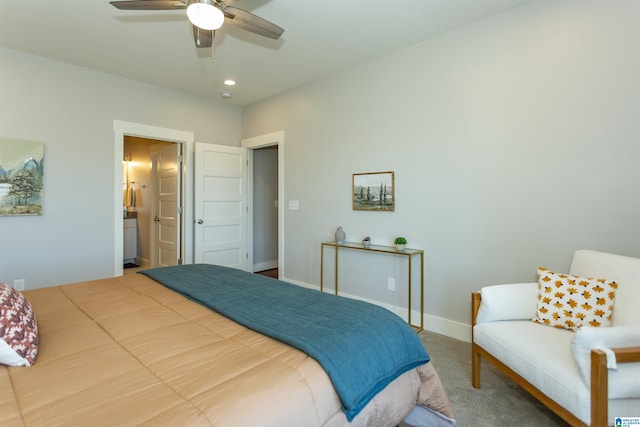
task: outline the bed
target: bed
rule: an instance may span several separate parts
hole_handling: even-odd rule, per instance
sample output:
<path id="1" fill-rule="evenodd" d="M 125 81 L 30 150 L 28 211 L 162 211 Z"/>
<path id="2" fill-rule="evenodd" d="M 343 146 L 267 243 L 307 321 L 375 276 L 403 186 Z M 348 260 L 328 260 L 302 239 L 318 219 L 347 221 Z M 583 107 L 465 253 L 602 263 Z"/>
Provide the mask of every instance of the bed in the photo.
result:
<path id="1" fill-rule="evenodd" d="M 212 426 L 397 426 L 408 414 L 420 409 L 425 424 L 450 425 L 455 422 L 450 403 L 432 362 L 417 363 L 388 378 L 386 372 L 375 376 L 387 378 L 382 385 L 378 382 L 366 392 L 356 391 L 356 400 L 349 397 L 331 369 L 323 368 L 320 363 L 335 363 L 321 355 L 315 358 L 260 329 L 262 325 L 246 327 L 232 319 L 238 312 L 220 313 L 230 305 L 222 288 L 204 297 L 190 294 L 189 283 L 197 280 L 182 280 L 186 285 L 160 284 L 168 276 L 183 277 L 183 270 L 211 270 L 216 277 L 240 274 L 240 280 L 230 288 L 243 288 L 244 280 L 267 291 L 276 287 L 289 288 L 295 292 L 300 289 L 322 297 L 340 298 L 261 276 L 217 266 L 191 266 L 150 269 L 146 273 L 32 290 L 23 292 L 37 319 L 37 357 L 25 366 L 0 366 L 0 426 L 87 425 Z M 331 329 L 331 323 L 310 319 L 297 326 L 299 330 L 319 332 L 319 324 Z M 281 299 L 290 307 L 299 299 L 278 296 L 264 303 L 272 310 Z M 238 306 L 241 313 L 260 311 L 248 305 L 246 293 Z M 206 298 L 223 301 L 223 308 L 216 311 L 206 306 Z M 263 313 L 256 317 L 266 319 L 264 323 L 279 323 L 278 316 Z M 377 350 L 359 344 L 359 353 L 368 354 Z M 350 371 L 358 370 L 357 364 L 347 368 L 347 390 L 351 381 Z M 366 329 L 385 329 L 376 325 L 355 330 L 358 336 Z M 350 357 L 343 355 L 338 364 L 351 364 Z M 406 352 L 394 344 L 392 353 Z"/>

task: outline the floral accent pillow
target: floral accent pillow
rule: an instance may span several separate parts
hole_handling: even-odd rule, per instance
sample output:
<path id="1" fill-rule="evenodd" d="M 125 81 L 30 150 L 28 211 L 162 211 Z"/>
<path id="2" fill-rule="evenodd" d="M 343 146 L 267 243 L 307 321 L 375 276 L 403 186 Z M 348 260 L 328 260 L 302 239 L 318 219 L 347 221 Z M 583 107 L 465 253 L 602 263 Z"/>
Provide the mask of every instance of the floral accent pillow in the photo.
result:
<path id="1" fill-rule="evenodd" d="M 611 325 L 611 319 L 614 305 L 615 293 L 618 286 L 615 281 L 599 278 L 586 278 L 564 274 L 559 274 L 543 268 L 538 268 L 538 295 L 537 316 L 531 320 L 542 324 L 574 331 L 583 326 L 596 327 L 607 327 Z"/>
<path id="2" fill-rule="evenodd" d="M 38 351 L 38 333 L 37 322 L 30 303 L 20 292 L 5 284 L 0 283 L 0 364 L 15 366 L 31 366 L 35 361 Z"/>

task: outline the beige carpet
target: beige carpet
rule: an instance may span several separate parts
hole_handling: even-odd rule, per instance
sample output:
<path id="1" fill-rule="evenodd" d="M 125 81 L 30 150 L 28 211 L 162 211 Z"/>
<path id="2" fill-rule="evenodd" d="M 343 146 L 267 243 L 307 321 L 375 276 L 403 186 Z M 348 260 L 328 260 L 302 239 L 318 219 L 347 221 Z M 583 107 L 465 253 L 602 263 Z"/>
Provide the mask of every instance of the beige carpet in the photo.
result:
<path id="1" fill-rule="evenodd" d="M 565 422 L 488 363 L 483 361 L 482 366 L 481 389 L 474 389 L 471 385 L 471 352 L 469 343 L 423 330 L 419 335 L 426 347 L 449 395 L 455 414 L 458 426 L 463 427 L 524 427 L 569 426 Z"/>

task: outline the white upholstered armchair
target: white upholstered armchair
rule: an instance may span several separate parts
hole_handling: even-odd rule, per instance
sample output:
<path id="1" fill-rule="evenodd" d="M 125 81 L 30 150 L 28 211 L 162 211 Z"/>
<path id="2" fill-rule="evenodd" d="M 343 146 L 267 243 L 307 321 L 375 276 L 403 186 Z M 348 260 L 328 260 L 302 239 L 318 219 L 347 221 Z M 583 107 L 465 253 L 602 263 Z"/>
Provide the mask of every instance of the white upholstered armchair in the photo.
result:
<path id="1" fill-rule="evenodd" d="M 640 258 L 629 257 L 587 250 L 580 250 L 575 252 L 568 274 L 559 274 L 540 269 L 539 282 L 490 286 L 472 294 L 472 386 L 479 389 L 481 357 L 489 361 L 571 425 L 599 427 L 614 424 L 615 417 L 640 417 Z"/>

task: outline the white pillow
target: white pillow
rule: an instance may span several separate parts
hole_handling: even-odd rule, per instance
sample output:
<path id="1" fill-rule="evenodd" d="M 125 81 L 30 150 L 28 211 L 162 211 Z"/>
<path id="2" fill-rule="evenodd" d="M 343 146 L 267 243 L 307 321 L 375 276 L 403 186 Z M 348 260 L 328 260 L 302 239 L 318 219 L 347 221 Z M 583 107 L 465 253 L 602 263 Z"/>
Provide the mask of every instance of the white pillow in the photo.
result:
<path id="1" fill-rule="evenodd" d="M 571 342 L 571 351 L 585 384 L 590 388 L 591 362 L 591 349 L 607 349 L 640 346 L 640 326 L 614 326 L 606 328 L 583 327 L 576 331 Z M 618 363 L 615 370 L 610 369 L 608 374 L 609 394 L 609 399 L 628 398 L 640 398 L 640 362 L 633 363 Z"/>
<path id="2" fill-rule="evenodd" d="M 2 339 L 0 339 L 0 364 L 4 365 L 13 366 L 31 366 L 30 362 L 25 358 L 15 351 L 15 349 L 13 348 Z"/>
<path id="3" fill-rule="evenodd" d="M 519 283 L 517 284 L 508 284 L 483 287 L 481 290 L 481 305 L 476 319 L 476 323 L 505 320 L 530 320 L 536 316 L 537 307 L 538 283 Z"/>

